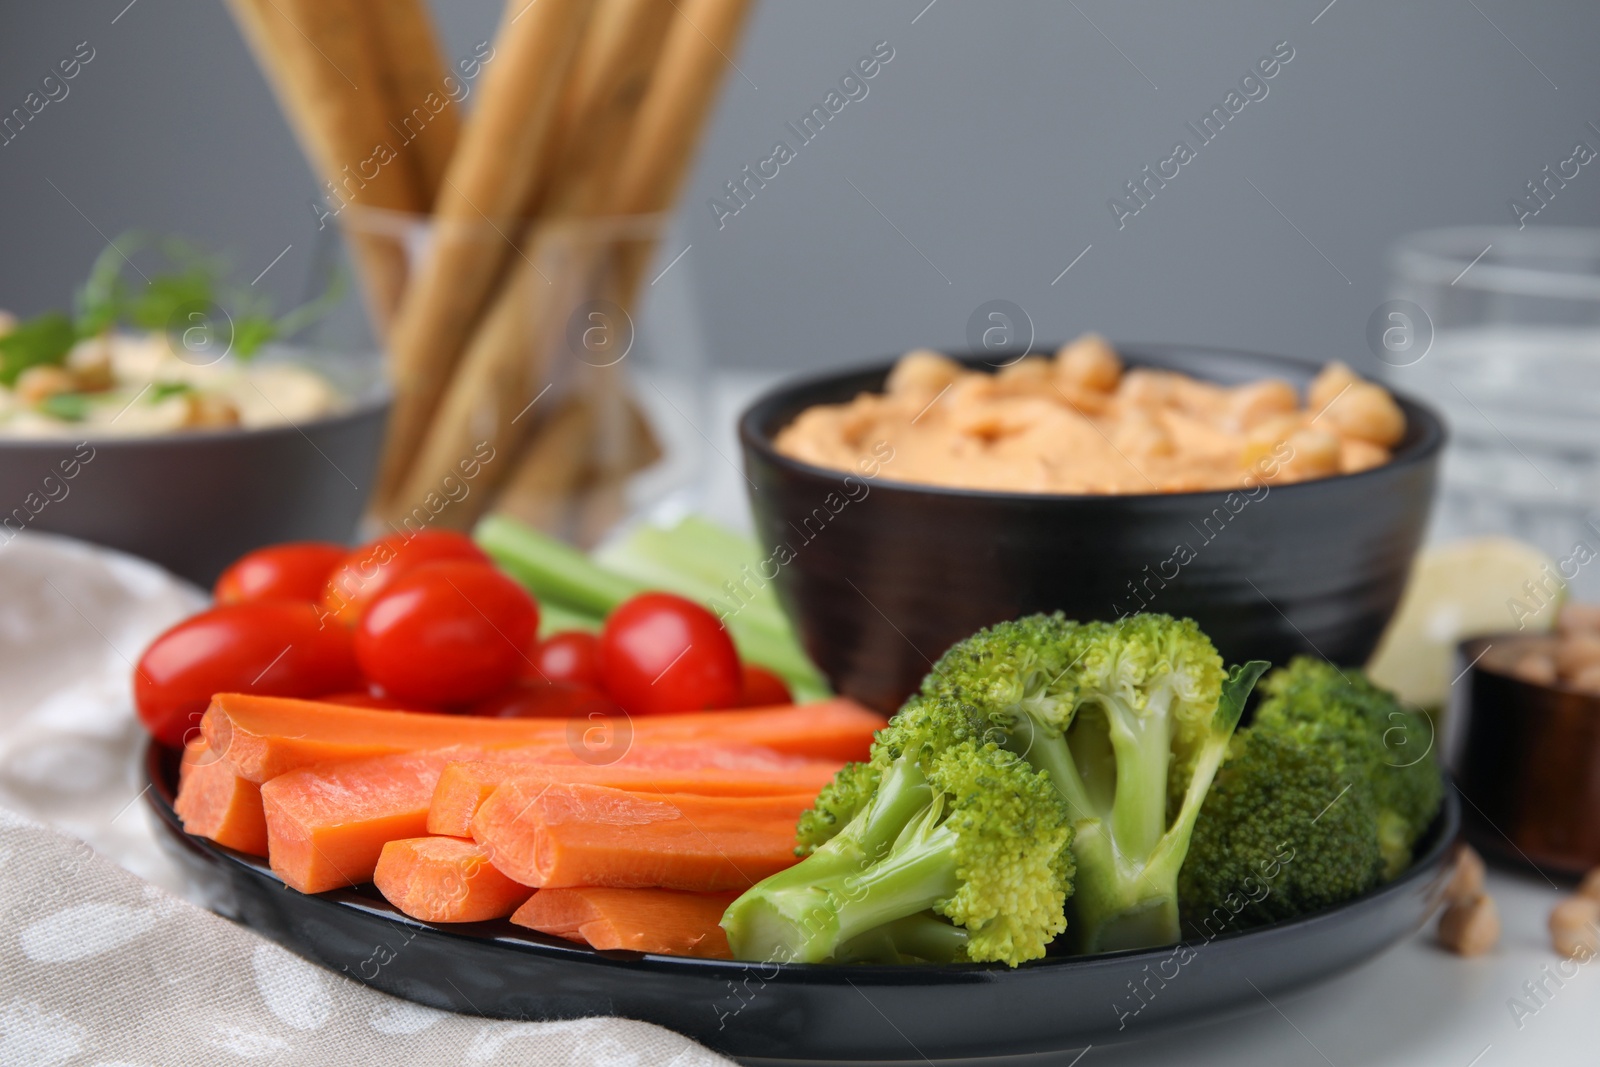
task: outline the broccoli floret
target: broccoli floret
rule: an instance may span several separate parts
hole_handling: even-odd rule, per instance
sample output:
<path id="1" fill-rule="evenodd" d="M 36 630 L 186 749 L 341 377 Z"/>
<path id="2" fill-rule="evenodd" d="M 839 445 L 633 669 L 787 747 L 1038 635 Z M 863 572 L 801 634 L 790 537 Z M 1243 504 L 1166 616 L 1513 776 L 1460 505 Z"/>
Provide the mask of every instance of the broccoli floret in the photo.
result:
<path id="1" fill-rule="evenodd" d="M 878 783 L 879 768 L 868 762 L 848 763 L 838 772 L 833 780 L 820 791 L 812 807 L 802 814 L 797 829 L 796 855 L 806 856 L 833 837 L 864 807 Z"/>
<path id="2" fill-rule="evenodd" d="M 1212 937 L 1223 928 L 1246 928 L 1314 911 L 1350 899 L 1401 873 L 1410 864 L 1413 845 L 1436 815 L 1444 788 L 1431 752 L 1431 729 L 1425 716 L 1404 710 L 1393 696 L 1370 682 L 1361 672 L 1300 657 L 1262 680 L 1265 697 L 1251 726 L 1239 732 L 1203 806 L 1179 883 L 1183 914 L 1193 933 Z"/>
<path id="3" fill-rule="evenodd" d="M 874 751 L 875 788 L 844 825 L 801 862 L 760 882 L 731 905 L 721 920 L 736 958 L 805 962 L 912 957 L 1017 963 L 1044 955 L 1046 944 L 1064 928 L 1063 902 L 1072 888 L 1071 823 L 1065 804 L 1046 779 L 1023 760 L 996 745 L 967 738 L 942 749 L 926 742 L 894 752 L 880 740 Z M 833 796 L 855 797 L 868 772 L 846 769 Z M 959 934 L 928 923 L 930 909 Z"/>
<path id="4" fill-rule="evenodd" d="M 1180 939 L 1177 882 L 1195 819 L 1254 683 L 1268 665 L 1253 661 L 1227 675 L 1213 645 L 1192 620 L 1141 614 L 1114 622 L 1074 623 L 1059 614 L 1034 616 L 992 626 L 950 648 L 923 683 L 925 696 L 950 698 L 976 711 L 1007 746 L 1044 772 L 1069 805 L 1075 830 L 1076 890 L 1069 904 L 1071 937 L 1078 951 L 1094 952 L 1170 943 Z"/>
<path id="5" fill-rule="evenodd" d="M 1273 672 L 1262 684 L 1267 696 L 1257 714 L 1258 721 L 1311 721 L 1340 736 L 1353 754 L 1361 753 L 1378 811 L 1380 845 L 1383 853 L 1385 881 L 1396 877 L 1411 864 L 1413 844 L 1435 818 L 1442 799 L 1443 786 L 1433 754 L 1434 734 L 1431 720 L 1422 712 L 1407 710 L 1392 693 L 1372 683 L 1359 669 L 1342 669 L 1311 657 L 1297 657 L 1286 667 Z"/>
<path id="6" fill-rule="evenodd" d="M 1186 934 L 1208 940 L 1225 930 L 1256 926 L 1310 912 L 1359 895 L 1379 883 L 1383 865 L 1376 833 L 1377 808 L 1369 789 L 1355 787 L 1365 774 L 1361 756 L 1352 757 L 1341 737 L 1316 722 L 1260 721 L 1237 734 L 1202 806 L 1178 883 Z"/>

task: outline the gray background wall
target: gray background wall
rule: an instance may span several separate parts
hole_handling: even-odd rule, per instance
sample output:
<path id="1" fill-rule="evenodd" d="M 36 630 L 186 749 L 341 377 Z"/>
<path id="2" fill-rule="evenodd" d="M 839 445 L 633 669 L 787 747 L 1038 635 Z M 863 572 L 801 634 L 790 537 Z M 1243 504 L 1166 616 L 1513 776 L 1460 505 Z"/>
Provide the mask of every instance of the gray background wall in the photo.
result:
<path id="1" fill-rule="evenodd" d="M 776 369 L 840 364 L 918 344 L 960 346 L 973 308 L 994 297 L 1022 305 L 1045 338 L 1093 328 L 1117 338 L 1232 344 L 1320 359 L 1368 360 L 1362 332 L 1383 294 L 1385 245 L 1400 232 L 1443 224 L 1512 221 L 1507 201 L 1600 119 L 1600 8 L 1581 3 L 1453 0 L 1181 3 L 1029 0 L 763 0 L 684 198 L 670 254 L 693 245 L 662 285 L 682 285 L 702 305 L 710 354 L 720 363 Z M 26 313 L 59 302 L 109 236 L 134 225 L 176 231 L 231 248 L 247 276 L 293 245 L 264 281 L 286 302 L 301 293 L 315 243 L 314 182 L 221 4 L 148 0 L 48 4 L 0 3 L 0 111 L 9 111 L 81 40 L 96 51 L 69 91 L 0 151 L 0 304 Z M 706 201 L 787 132 L 877 40 L 892 45 L 895 59 L 739 214 L 720 228 Z M 1177 140 L 1280 40 L 1294 47 L 1294 60 L 1121 231 L 1105 202 Z M 435 3 L 453 57 L 492 33 L 500 5 L 492 0 Z M 1600 223 L 1600 176 L 1586 168 L 1537 219 L 1537 225 Z"/>

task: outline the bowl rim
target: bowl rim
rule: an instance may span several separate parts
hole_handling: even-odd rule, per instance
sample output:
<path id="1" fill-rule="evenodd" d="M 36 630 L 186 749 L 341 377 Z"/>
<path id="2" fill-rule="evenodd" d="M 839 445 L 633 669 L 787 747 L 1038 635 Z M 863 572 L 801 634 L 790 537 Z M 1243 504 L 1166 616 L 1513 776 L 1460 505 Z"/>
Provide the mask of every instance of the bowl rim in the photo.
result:
<path id="1" fill-rule="evenodd" d="M 436 924 L 413 918 L 393 907 L 376 892 L 350 887 L 305 896 L 333 908 L 357 910 L 437 935 L 548 957 L 601 965 L 669 972 L 696 971 L 705 976 L 738 979 L 752 968 L 775 969 L 772 979 L 804 984 L 860 980 L 869 985 L 928 979 L 940 982 L 1026 980 L 1029 975 L 1061 967 L 1086 969 L 1147 956 L 1153 963 L 1186 947 L 1199 951 L 1209 945 L 1279 938 L 1286 934 L 1335 922 L 1351 909 L 1367 907 L 1428 880 L 1442 878 L 1444 860 L 1461 835 L 1462 808 L 1452 776 L 1440 765 L 1437 770 L 1444 786 L 1439 809 L 1422 836 L 1430 842 L 1397 877 L 1350 899 L 1309 913 L 1250 928 L 1229 930 L 1208 939 L 1198 938 L 1157 946 L 1080 955 L 1047 956 L 1009 967 L 1002 963 L 843 964 L 833 963 L 787 963 L 712 959 L 618 950 L 602 950 L 516 926 L 511 933 L 492 933 L 487 927 L 503 927 L 509 919 L 482 923 Z M 141 764 L 148 787 L 142 794 L 158 820 L 184 844 L 217 863 L 246 868 L 256 876 L 282 883 L 265 858 L 252 856 L 185 832 L 173 806 L 175 766 L 180 753 L 146 738 Z"/>
<path id="2" fill-rule="evenodd" d="M 740 443 L 775 465 L 817 480 L 831 480 L 842 489 L 847 478 L 862 478 L 855 473 L 815 465 L 781 454 L 759 418 L 769 409 L 786 404 L 796 394 L 853 379 L 887 374 L 901 356 L 896 355 L 852 368 L 809 375 L 769 388 L 746 406 L 736 422 Z M 963 488 L 897 480 L 881 474 L 872 478 L 874 491 L 1011 504 L 1054 502 L 1081 504 L 1092 502 L 1220 499 L 1240 490 L 1236 487 L 1163 492 L 1115 493 L 1057 493 Z M 1320 485 L 1372 478 L 1436 460 L 1449 435 L 1442 418 L 1431 407 L 1381 382 L 1406 412 L 1409 427 L 1415 421 L 1420 424 L 1420 436 L 1393 454 L 1388 462 L 1367 470 L 1272 486 L 1273 493 L 1304 491 Z M 1145 358 L 1194 353 L 1254 361 L 1302 375 L 1316 366 L 1287 356 L 1227 347 L 1165 342 L 1109 342 L 1129 366 L 1157 365 L 1160 369 L 1177 369 Z M 971 368 L 994 367 L 995 352 L 982 356 L 964 352 L 949 352 L 949 357 Z M 1003 353 L 1008 358 L 1057 350 L 1061 345 L 1036 343 L 1025 350 Z"/>

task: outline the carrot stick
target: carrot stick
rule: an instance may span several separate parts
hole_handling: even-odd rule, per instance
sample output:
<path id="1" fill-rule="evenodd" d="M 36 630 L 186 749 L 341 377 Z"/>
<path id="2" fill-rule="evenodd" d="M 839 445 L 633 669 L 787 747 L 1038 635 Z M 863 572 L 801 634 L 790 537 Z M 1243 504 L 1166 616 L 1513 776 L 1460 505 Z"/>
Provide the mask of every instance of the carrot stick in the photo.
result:
<path id="1" fill-rule="evenodd" d="M 605 765 L 592 765 L 581 762 L 539 763 L 496 761 L 467 761 L 450 763 L 441 775 L 429 807 L 428 826 L 430 834 L 469 836 L 472 817 L 499 785 L 511 780 L 538 782 L 583 783 L 648 793 L 687 793 L 708 796 L 769 796 L 808 793 L 814 795 L 835 776 L 842 764 L 834 761 L 800 761 L 757 750 L 727 750 L 700 747 L 686 749 L 638 750 L 628 755 L 644 757 Z M 693 753 L 699 760 L 656 760 L 649 758 L 658 751 L 669 756 L 679 752 Z"/>
<path id="2" fill-rule="evenodd" d="M 768 748 L 785 754 L 840 761 L 866 759 L 873 733 L 886 724 L 884 717 L 842 697 L 801 705 L 599 720 L 499 719 L 374 709 L 249 694 L 225 693 L 214 696 L 201 728 L 213 751 L 223 755 L 239 775 L 257 783 L 312 764 L 461 745 L 506 748 L 531 745 L 566 746 L 577 758 L 602 763 L 636 746 L 705 742 Z"/>
<path id="3" fill-rule="evenodd" d="M 251 855 L 264 856 L 268 854 L 268 839 L 259 784 L 238 777 L 230 763 L 214 754 L 203 737 L 196 737 L 186 746 L 180 767 L 180 785 L 173 806 L 186 832 Z"/>
<path id="4" fill-rule="evenodd" d="M 620 949 L 659 954 L 724 959 L 732 958 L 720 920 L 738 892 L 693 893 L 653 888 L 578 887 L 540 890 L 510 916 L 513 923 L 603 950 Z"/>
<path id="5" fill-rule="evenodd" d="M 488 861 L 484 850 L 473 842 L 453 837 L 434 836 L 393 840 L 384 845 L 373 876 L 377 888 L 389 902 L 408 916 L 430 922 L 477 922 L 509 916 L 529 898 L 530 890 L 500 874 Z"/>
<path id="6" fill-rule="evenodd" d="M 426 835 L 427 806 L 444 763 L 435 753 L 407 753 L 293 771 L 276 777 L 261 786 L 271 868 L 286 884 L 306 894 L 370 881 L 384 846 L 392 840 Z"/>
<path id="7" fill-rule="evenodd" d="M 485 847 L 492 863 L 514 881 L 541 888 L 581 886 L 656 887 L 700 891 L 743 889 L 797 861 L 793 853 L 794 828 L 800 814 L 813 803 L 814 794 L 767 797 L 707 797 L 684 794 L 649 794 L 584 784 L 564 784 L 516 779 L 500 785 L 472 818 L 472 838 Z"/>
<path id="8" fill-rule="evenodd" d="M 395 393 L 378 496 L 381 502 L 394 496 L 416 452 L 429 421 L 518 231 L 512 218 L 520 214 L 549 163 L 547 140 L 563 84 L 591 6 L 591 0 L 509 0 L 497 40 L 498 55 L 483 75 L 478 106 L 466 122 L 435 207 L 436 224 L 432 248 L 409 283 L 392 334 Z M 485 226 L 504 230 L 504 239 L 484 234 Z"/>

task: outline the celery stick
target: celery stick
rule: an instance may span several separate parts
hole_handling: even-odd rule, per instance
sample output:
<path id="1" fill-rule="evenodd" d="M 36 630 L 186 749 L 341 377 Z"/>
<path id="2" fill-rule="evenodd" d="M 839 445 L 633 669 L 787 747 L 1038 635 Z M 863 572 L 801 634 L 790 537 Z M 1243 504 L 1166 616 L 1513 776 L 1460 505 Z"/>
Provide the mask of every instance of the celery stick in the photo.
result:
<path id="1" fill-rule="evenodd" d="M 601 567 L 580 551 L 561 541 L 507 517 L 491 515 L 480 521 L 474 532 L 475 540 L 504 570 L 527 586 L 541 601 L 548 600 L 587 615 L 602 617 L 623 600 L 647 590 L 648 586 Z"/>
<path id="2" fill-rule="evenodd" d="M 547 599 L 542 599 L 540 603 L 539 637 L 544 638 L 558 631 L 578 630 L 588 632 L 598 632 L 604 621 L 599 617 L 581 613 Z"/>

